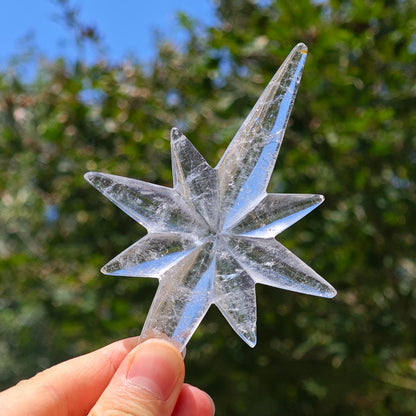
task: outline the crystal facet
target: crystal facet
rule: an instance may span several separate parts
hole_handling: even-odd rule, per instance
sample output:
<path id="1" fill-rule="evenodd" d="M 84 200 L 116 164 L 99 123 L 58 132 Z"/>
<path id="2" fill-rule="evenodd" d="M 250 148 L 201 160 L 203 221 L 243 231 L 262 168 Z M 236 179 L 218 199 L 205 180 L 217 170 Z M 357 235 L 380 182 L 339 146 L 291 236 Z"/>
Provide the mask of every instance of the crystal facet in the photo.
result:
<path id="1" fill-rule="evenodd" d="M 216 167 L 212 168 L 184 135 L 174 127 L 171 132 L 173 189 L 136 180 L 103 173 L 90 172 L 85 175 L 86 180 L 135 220 L 148 229 L 148 234 L 121 253 L 103 267 L 102 273 L 122 276 L 155 277 L 161 281 L 142 331 L 142 337 L 167 336 L 183 349 L 211 305 L 215 304 L 233 328 L 249 346 L 256 345 L 256 309 L 255 284 L 258 283 L 297 292 L 330 298 L 336 295 L 335 289 L 301 260 L 275 240 L 275 236 L 317 207 L 325 199 L 320 195 L 298 194 L 267 194 L 266 189 L 274 167 L 300 81 L 308 50 L 304 44 L 297 44 L 270 82 L 239 130 Z"/>

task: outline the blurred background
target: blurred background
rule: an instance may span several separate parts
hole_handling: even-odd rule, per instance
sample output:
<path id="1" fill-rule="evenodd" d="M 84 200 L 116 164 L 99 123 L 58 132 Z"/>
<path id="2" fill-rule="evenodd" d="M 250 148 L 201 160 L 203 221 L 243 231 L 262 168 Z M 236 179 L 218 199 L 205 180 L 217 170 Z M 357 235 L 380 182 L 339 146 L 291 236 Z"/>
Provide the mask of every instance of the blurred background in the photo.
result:
<path id="1" fill-rule="evenodd" d="M 296 43 L 307 43 L 310 53 L 269 192 L 320 193 L 327 197 L 323 205 L 277 238 L 339 290 L 336 298 L 329 300 L 258 286 L 258 345 L 252 350 L 238 338 L 214 306 L 188 345 L 187 380 L 210 392 L 216 402 L 218 415 L 412 415 L 416 406 L 416 295 L 415 279 L 416 173 L 416 3 L 412 0 L 258 0 L 154 1 L 144 5 L 122 2 L 43 0 L 36 4 L 1 5 L 0 58 L 0 321 L 0 385 L 3 389 L 53 364 L 122 338 L 139 334 L 157 286 L 157 280 L 108 277 L 98 273 L 101 266 L 146 233 L 143 229 L 82 180 L 85 171 L 96 170 L 171 186 L 169 132 L 172 125 L 180 128 L 214 167 L 233 136 L 275 71 Z"/>

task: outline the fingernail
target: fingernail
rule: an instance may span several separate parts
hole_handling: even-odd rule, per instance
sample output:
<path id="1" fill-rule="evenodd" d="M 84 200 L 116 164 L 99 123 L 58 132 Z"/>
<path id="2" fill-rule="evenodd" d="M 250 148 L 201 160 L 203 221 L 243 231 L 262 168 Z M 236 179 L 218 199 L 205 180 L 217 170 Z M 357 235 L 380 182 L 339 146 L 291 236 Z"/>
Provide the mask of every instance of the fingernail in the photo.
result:
<path id="1" fill-rule="evenodd" d="M 180 375 L 180 365 L 183 365 L 179 354 L 173 345 L 163 341 L 148 340 L 139 346 L 133 357 L 127 376 L 127 381 L 138 387 L 146 390 L 158 399 L 164 401 L 169 398 L 178 382 Z"/>
<path id="2" fill-rule="evenodd" d="M 210 398 L 212 397 L 208 395 L 209 400 L 211 401 L 212 409 L 212 415 L 214 416 L 215 414 L 215 404 L 212 398 Z"/>
<path id="3" fill-rule="evenodd" d="M 212 413 L 213 416 L 215 415 L 215 404 L 213 400 L 209 394 L 204 391 L 202 392 L 204 393 L 206 397 L 209 401 L 211 405 Z"/>

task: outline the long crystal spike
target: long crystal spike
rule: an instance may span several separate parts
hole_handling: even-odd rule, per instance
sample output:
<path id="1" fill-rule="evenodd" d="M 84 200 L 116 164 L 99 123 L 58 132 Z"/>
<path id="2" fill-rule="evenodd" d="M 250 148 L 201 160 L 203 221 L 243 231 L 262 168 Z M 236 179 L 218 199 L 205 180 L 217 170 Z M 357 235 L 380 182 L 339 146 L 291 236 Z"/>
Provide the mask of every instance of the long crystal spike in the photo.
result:
<path id="1" fill-rule="evenodd" d="M 174 342 L 178 347 L 182 351 L 193 334 L 212 303 L 212 288 L 215 271 L 213 242 L 207 242 L 193 251 L 162 275 L 158 288 L 141 333 L 141 339 L 166 336 Z"/>
<path id="2" fill-rule="evenodd" d="M 266 88 L 233 139 L 216 168 L 219 173 L 219 188 L 224 228 L 228 228 L 239 219 L 242 213 L 246 213 L 264 197 L 269 180 L 273 170 L 299 85 L 306 59 L 307 47 L 301 43 L 293 49 Z"/>

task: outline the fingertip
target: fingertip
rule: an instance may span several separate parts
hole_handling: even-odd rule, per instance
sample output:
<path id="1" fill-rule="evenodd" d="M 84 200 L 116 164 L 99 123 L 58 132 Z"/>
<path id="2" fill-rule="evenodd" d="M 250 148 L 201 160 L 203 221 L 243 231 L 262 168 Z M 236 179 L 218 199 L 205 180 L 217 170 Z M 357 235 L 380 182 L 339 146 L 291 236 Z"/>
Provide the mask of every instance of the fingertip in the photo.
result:
<path id="1" fill-rule="evenodd" d="M 111 414 L 148 415 L 163 416 L 172 414 L 183 384 L 185 370 L 183 360 L 179 351 L 171 342 L 159 339 L 150 339 L 135 346 L 123 361 L 110 383 L 93 408 L 90 414 L 99 415 Z"/>
<path id="2" fill-rule="evenodd" d="M 162 401 L 167 401 L 175 389 L 179 389 L 184 377 L 184 364 L 179 350 L 171 343 L 162 339 L 150 339 L 138 345 L 132 352 L 129 367 L 127 374 L 127 378 L 130 383 L 143 387 L 146 387 Z"/>
<path id="3" fill-rule="evenodd" d="M 200 394 L 200 399 L 198 403 L 198 411 L 199 411 L 198 415 L 201 416 L 213 416 L 215 413 L 215 404 L 213 400 L 210 395 L 209 395 L 205 392 L 198 389 L 202 394 Z"/>
<path id="4" fill-rule="evenodd" d="M 191 415 L 200 416 L 213 416 L 215 413 L 215 406 L 213 401 L 211 397 L 205 392 L 201 390 L 194 386 L 188 384 L 184 384 L 182 388 L 172 416 L 187 416 Z"/>
<path id="5" fill-rule="evenodd" d="M 134 336 L 134 337 L 125 338 L 114 342 L 105 347 L 104 347 L 97 351 L 109 351 L 113 354 L 113 351 L 118 351 L 123 352 L 126 354 L 128 353 L 136 347 L 139 341 L 139 337 L 138 336 Z"/>
<path id="6" fill-rule="evenodd" d="M 180 351 L 176 344 L 168 339 L 162 338 L 161 337 L 149 338 L 142 341 L 140 336 L 138 340 L 137 348 L 144 348 L 152 350 L 155 348 L 157 349 L 161 349 L 168 350 L 172 352 L 174 351 L 176 355 L 182 359 L 182 356 Z"/>

